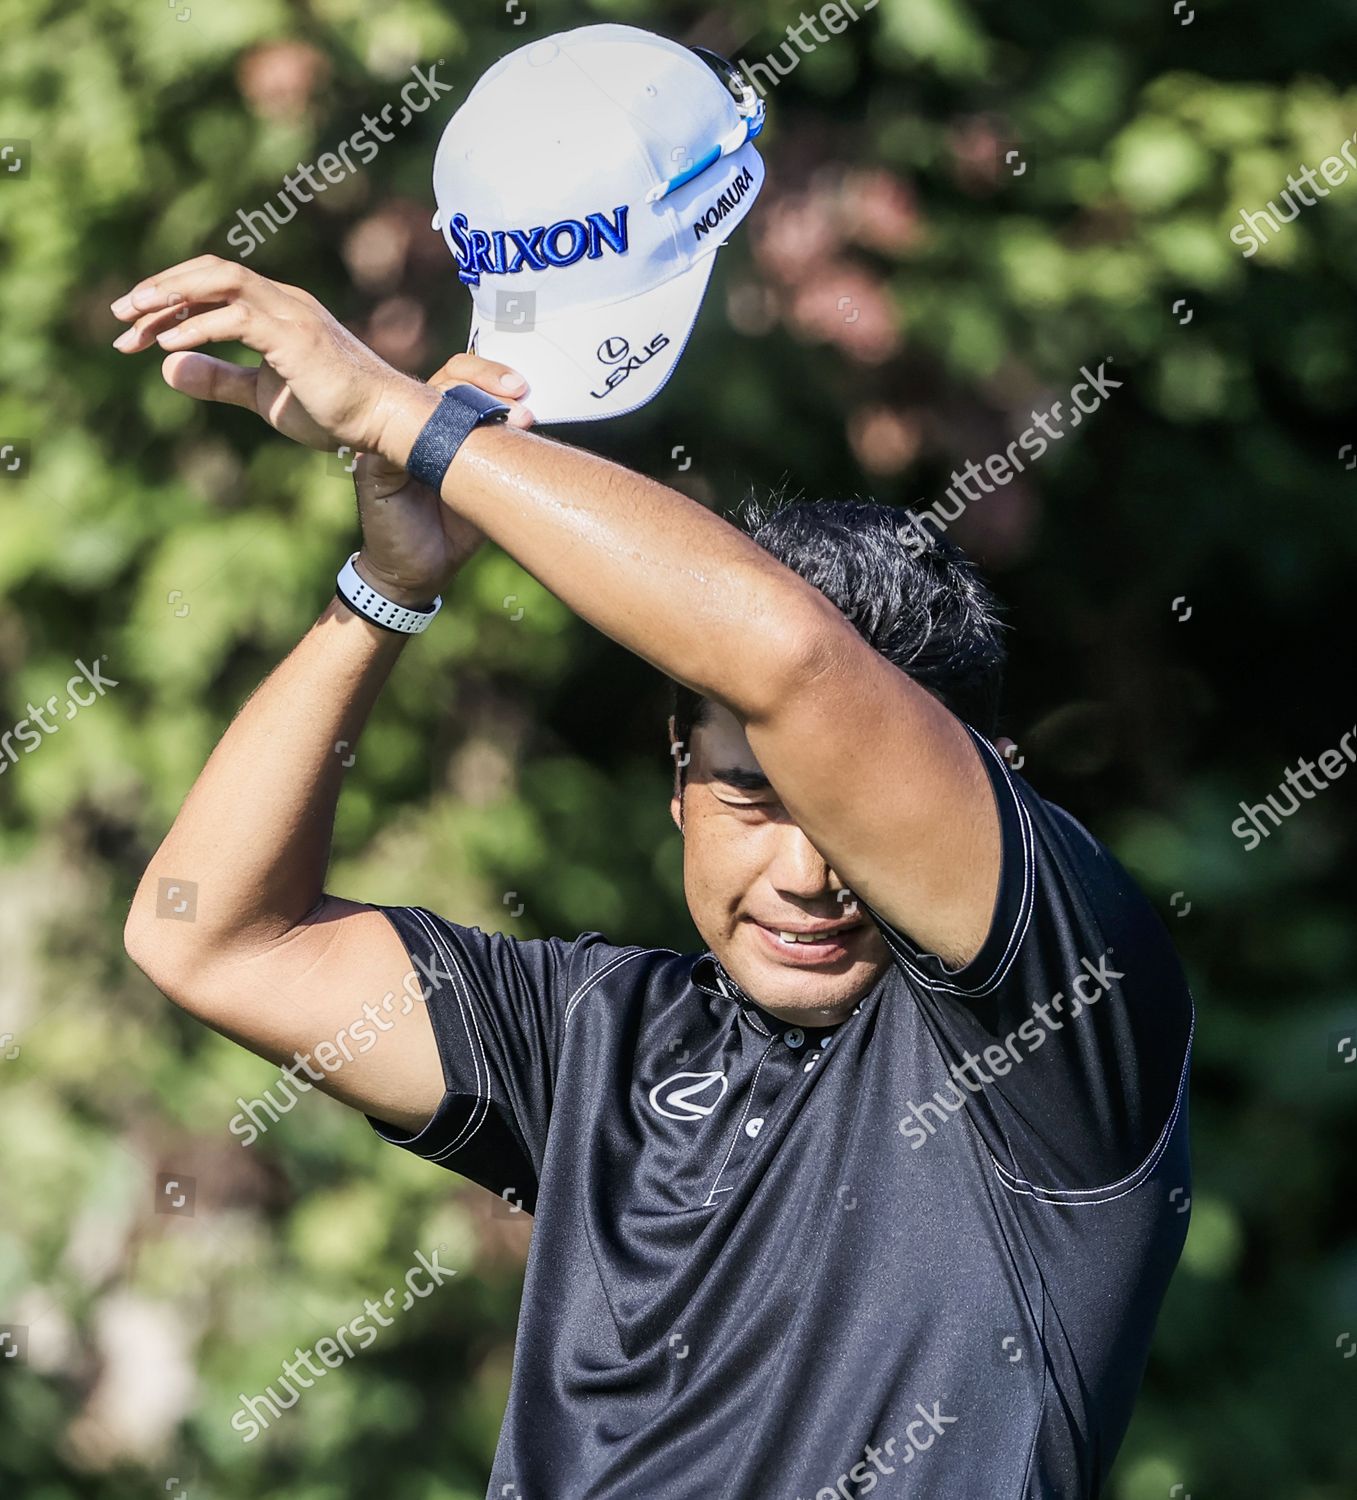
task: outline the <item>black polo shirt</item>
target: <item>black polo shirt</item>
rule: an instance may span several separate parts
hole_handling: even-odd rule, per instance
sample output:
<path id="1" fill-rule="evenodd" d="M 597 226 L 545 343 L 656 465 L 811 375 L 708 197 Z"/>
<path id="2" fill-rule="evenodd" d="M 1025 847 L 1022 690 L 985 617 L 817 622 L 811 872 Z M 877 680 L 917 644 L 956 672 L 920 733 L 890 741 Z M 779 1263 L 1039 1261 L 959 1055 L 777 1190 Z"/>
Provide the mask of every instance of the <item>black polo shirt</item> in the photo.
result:
<path id="1" fill-rule="evenodd" d="M 1164 926 L 1120 865 L 1074 818 L 1041 798 L 977 735 L 1002 817 L 1002 873 L 992 928 L 975 961 L 953 972 L 878 919 L 895 962 L 836 1028 L 797 1028 L 774 1018 L 737 987 L 713 955 L 617 946 L 598 933 L 528 942 L 457 925 L 417 908 L 383 908 L 431 983 L 428 1001 L 449 1090 L 431 1123 L 414 1137 L 377 1124 L 382 1136 L 535 1211 L 510 1392 L 489 1492 L 497 1500 L 848 1500 L 869 1494 L 995 1500 L 1096 1496 L 1129 1420 L 1159 1306 L 1186 1234 L 1189 1188 L 1186 1089 L 1193 1015 L 1189 993 Z"/>

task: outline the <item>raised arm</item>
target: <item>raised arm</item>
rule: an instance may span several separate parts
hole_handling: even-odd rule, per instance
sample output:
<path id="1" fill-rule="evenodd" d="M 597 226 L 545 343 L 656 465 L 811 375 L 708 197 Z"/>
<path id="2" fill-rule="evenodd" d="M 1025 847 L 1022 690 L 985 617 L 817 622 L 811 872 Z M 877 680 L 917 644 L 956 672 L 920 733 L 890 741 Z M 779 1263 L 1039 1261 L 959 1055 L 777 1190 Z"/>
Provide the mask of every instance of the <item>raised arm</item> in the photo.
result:
<path id="1" fill-rule="evenodd" d="M 426 1120 L 442 1097 L 440 1070 L 425 1009 L 403 997 L 404 951 L 382 915 L 324 894 L 323 887 L 344 763 L 401 648 L 334 602 L 293 652 L 253 695 L 214 751 L 138 886 L 125 929 L 126 950 L 157 987 L 196 1017 L 265 1058 L 286 1067 L 358 1022 L 350 1061 L 330 1072 L 314 1063 L 298 1074 L 337 1096 L 401 1123 Z M 374 1006 L 391 1028 L 363 1054 L 364 1002 Z"/>
<path id="2" fill-rule="evenodd" d="M 443 1076 L 421 993 L 441 976 L 432 954 L 424 974 L 413 970 L 404 946 L 382 913 L 324 893 L 336 808 L 347 767 L 353 764 L 366 721 L 406 640 L 358 617 L 336 599 L 281 666 L 256 690 L 220 741 L 146 870 L 132 903 L 124 934 L 128 953 L 164 993 L 212 1027 L 345 1102 L 412 1131 L 426 1123 L 443 1096 Z M 429 602 L 447 583 L 481 538 L 439 506 L 433 495 L 369 457 L 356 472 L 366 545 L 358 566 L 372 584 L 416 604 Z M 503 368 L 463 357 L 434 378 L 445 382 L 498 379 Z"/>
<path id="3" fill-rule="evenodd" d="M 684 495 L 589 454 L 520 430 L 485 428 L 473 432 L 448 471 L 441 494 L 446 505 L 499 543 L 550 590 L 610 637 L 735 714 L 786 809 L 846 883 L 926 949 L 958 963 L 978 952 L 988 926 L 999 874 L 999 823 L 988 781 L 966 729 L 925 690 L 872 650 L 827 599 L 733 527 Z M 275 424 L 295 401 L 332 443 L 350 442 L 402 466 L 437 401 L 436 393 L 386 367 L 302 292 L 277 286 L 240 267 L 206 256 L 152 277 L 114 305 L 115 314 L 137 322 L 141 342 L 180 352 L 222 339 L 237 339 L 265 355 L 267 377 L 198 355 L 172 355 L 164 367 L 169 384 L 190 394 L 250 406 Z"/>
<path id="4" fill-rule="evenodd" d="M 672 677 L 732 711 L 783 806 L 844 882 L 926 950 L 959 965 L 976 955 L 987 933 L 999 879 L 1000 826 L 988 778 L 968 731 L 927 691 L 870 647 L 828 598 L 730 524 L 682 494 L 588 453 L 525 432 L 486 426 L 473 431 L 444 479 L 443 500 L 499 544 L 583 618 Z M 387 430 L 382 451 L 402 462 L 433 406 L 426 393 L 411 388 Z"/>

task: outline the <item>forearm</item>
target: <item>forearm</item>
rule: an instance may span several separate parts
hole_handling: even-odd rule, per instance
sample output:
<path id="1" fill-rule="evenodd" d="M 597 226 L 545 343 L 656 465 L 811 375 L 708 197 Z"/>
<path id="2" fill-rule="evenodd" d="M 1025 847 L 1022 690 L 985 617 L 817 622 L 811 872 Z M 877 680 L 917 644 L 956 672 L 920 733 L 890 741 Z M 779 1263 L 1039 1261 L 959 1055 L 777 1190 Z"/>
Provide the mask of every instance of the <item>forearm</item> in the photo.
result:
<path id="1" fill-rule="evenodd" d="M 812 586 L 781 565 L 735 527 L 682 494 L 592 454 L 517 429 L 484 425 L 469 436 L 443 479 L 442 499 L 507 551 L 544 586 L 594 626 L 662 671 L 748 720 L 760 717 L 804 663 L 817 635 L 847 627 L 838 611 Z M 383 442 L 387 457 L 402 464 L 438 396 L 419 388 L 411 391 Z"/>
<path id="2" fill-rule="evenodd" d="M 373 706 L 405 640 L 362 621 L 336 599 L 288 657 L 249 699 L 214 751 L 141 880 L 128 922 L 128 948 L 195 957 L 251 951 L 285 936 L 320 900 L 329 857 L 336 807 L 346 769 Z M 193 923 L 159 920 L 162 882 L 196 889 Z"/>

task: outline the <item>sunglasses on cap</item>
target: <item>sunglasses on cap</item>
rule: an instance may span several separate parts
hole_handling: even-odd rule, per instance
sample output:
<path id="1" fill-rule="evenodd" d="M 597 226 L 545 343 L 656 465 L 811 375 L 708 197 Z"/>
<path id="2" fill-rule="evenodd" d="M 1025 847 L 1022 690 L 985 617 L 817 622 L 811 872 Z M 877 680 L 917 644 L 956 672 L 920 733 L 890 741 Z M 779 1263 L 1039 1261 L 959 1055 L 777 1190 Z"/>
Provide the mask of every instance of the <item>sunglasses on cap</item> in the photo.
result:
<path id="1" fill-rule="evenodd" d="M 646 202 L 660 201 L 700 175 L 723 158 L 733 154 L 761 133 L 766 121 L 766 105 L 744 73 L 731 61 L 709 49 L 694 46 L 691 50 L 717 75 L 735 100 L 740 116 L 740 124 L 702 157 L 682 172 L 653 188 L 646 196 Z"/>

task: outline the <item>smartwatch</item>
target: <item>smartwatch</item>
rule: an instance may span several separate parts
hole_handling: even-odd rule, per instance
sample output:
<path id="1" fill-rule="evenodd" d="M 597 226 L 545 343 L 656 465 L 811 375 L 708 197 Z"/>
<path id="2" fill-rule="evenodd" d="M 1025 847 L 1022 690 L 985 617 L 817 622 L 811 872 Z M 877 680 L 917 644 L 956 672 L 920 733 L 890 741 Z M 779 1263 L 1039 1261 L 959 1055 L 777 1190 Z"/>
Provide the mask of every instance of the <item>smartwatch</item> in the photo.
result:
<path id="1" fill-rule="evenodd" d="M 354 553 L 341 570 L 336 581 L 336 596 L 356 613 L 384 629 L 398 634 L 419 635 L 429 628 L 442 606 L 441 596 L 422 608 L 404 606 L 387 599 L 363 580 L 354 566 L 359 553 Z"/>
<path id="2" fill-rule="evenodd" d="M 463 383 L 446 391 L 416 440 L 405 465 L 410 475 L 436 492 L 440 491 L 444 477 L 459 449 L 472 431 L 483 423 L 504 423 L 510 414 L 510 406 L 476 387 Z"/>

